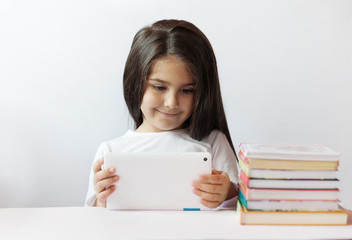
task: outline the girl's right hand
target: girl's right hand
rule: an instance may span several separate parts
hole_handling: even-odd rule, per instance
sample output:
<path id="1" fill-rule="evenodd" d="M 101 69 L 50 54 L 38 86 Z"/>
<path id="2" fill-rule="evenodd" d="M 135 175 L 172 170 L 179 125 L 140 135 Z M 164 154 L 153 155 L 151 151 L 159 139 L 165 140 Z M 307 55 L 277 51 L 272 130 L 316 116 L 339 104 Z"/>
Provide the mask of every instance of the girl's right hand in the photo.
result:
<path id="1" fill-rule="evenodd" d="M 94 176 L 93 181 L 94 187 L 96 194 L 96 201 L 94 205 L 94 206 L 101 207 L 106 207 L 106 201 L 107 197 L 111 195 L 115 190 L 116 189 L 115 185 L 112 184 L 116 183 L 119 179 L 120 178 L 118 176 L 114 175 L 116 170 L 113 168 L 105 169 L 101 169 L 102 166 L 104 162 L 103 158 L 95 162 L 93 166 Z"/>

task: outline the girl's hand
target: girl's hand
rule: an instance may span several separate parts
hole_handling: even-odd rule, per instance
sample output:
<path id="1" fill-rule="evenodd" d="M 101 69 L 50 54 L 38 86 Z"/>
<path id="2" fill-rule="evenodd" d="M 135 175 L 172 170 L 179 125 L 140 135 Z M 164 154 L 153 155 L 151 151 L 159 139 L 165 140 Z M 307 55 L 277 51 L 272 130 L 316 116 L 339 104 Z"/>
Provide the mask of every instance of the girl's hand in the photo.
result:
<path id="1" fill-rule="evenodd" d="M 209 208 L 215 208 L 219 206 L 223 201 L 231 198 L 235 196 L 235 192 L 232 191 L 234 189 L 226 172 L 218 171 L 212 168 L 212 174 L 199 176 L 198 181 L 193 181 L 192 185 L 194 186 L 193 193 L 197 195 L 201 198 L 201 203 L 205 206 Z"/>
<path id="2" fill-rule="evenodd" d="M 103 169 L 102 171 L 101 167 L 104 163 L 104 159 L 103 158 L 98 160 L 98 161 L 94 163 L 93 168 L 94 175 L 93 180 L 94 188 L 96 193 L 96 197 L 97 199 L 94 205 L 94 206 L 101 207 L 106 207 L 106 201 L 107 197 L 111 195 L 115 190 L 116 187 L 113 184 L 119 180 L 119 177 L 113 174 L 117 171 L 113 168 L 107 169 Z"/>

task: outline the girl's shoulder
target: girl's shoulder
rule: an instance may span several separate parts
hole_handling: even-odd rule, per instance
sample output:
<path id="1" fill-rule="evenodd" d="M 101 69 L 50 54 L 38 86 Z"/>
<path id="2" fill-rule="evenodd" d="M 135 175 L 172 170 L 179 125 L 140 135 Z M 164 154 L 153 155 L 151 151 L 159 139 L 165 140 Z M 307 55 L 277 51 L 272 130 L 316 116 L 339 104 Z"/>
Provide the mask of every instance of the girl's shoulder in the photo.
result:
<path id="1" fill-rule="evenodd" d="M 214 145 L 215 143 L 224 142 L 222 141 L 227 141 L 227 139 L 225 135 L 219 130 L 213 130 L 209 135 L 202 140 L 203 141 L 211 145 Z"/>
<path id="2" fill-rule="evenodd" d="M 128 144 L 128 140 L 134 135 L 134 131 L 130 130 L 128 130 L 122 135 L 105 141 L 100 144 L 99 148 L 103 148 L 109 152 L 113 151 L 111 150 L 117 147 L 115 146 L 121 146 L 122 143 L 123 145 Z"/>
<path id="3" fill-rule="evenodd" d="M 97 155 L 101 156 L 101 157 L 105 155 L 106 153 L 111 152 L 112 152 L 113 147 L 120 144 L 118 143 L 123 141 L 123 137 L 128 133 L 125 133 L 124 135 L 108 140 L 105 141 L 100 144 L 97 151 Z"/>

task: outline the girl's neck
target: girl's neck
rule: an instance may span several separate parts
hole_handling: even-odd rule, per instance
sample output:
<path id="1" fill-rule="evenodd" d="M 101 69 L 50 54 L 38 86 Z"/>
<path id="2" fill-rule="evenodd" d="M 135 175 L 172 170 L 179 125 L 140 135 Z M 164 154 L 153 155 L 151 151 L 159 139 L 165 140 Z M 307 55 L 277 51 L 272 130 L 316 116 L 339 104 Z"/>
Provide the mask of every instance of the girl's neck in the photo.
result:
<path id="1" fill-rule="evenodd" d="M 155 129 L 145 128 L 142 123 L 142 125 L 138 127 L 135 131 L 135 132 L 140 133 L 154 133 L 171 132 L 176 132 L 178 131 L 185 132 L 188 130 L 185 128 L 180 128 L 169 130 L 165 130 Z"/>
<path id="2" fill-rule="evenodd" d="M 185 128 L 182 126 L 181 126 L 178 128 L 169 130 L 165 130 L 159 129 L 153 126 L 147 124 L 143 124 L 143 122 L 135 131 L 135 132 L 142 133 L 149 133 L 156 132 L 154 133 L 161 132 L 171 132 L 180 130 L 183 131 L 187 131 L 187 128 Z"/>

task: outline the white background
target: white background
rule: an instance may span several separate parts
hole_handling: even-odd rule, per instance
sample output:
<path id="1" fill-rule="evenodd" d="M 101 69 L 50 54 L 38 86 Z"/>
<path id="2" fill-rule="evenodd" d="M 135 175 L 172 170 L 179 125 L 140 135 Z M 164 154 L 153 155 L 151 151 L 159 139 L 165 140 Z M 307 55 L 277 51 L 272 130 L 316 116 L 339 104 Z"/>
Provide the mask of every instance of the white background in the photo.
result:
<path id="1" fill-rule="evenodd" d="M 44 0 L 0 1 L 0 207 L 83 206 L 91 163 L 100 142 L 122 135 L 132 125 L 126 109 L 122 94 L 122 77 L 124 65 L 133 36 L 140 28 L 157 20 L 167 18 L 187 19 L 197 25 L 210 39 L 217 57 L 223 97 L 230 130 L 236 147 L 241 141 L 258 142 L 305 143 L 324 144 L 341 153 L 339 177 L 342 203 L 352 209 L 352 194 L 350 184 L 352 180 L 352 153 L 351 149 L 352 129 L 352 95 L 352 1 L 333 0 L 329 1 L 207 1 L 201 0 L 157 1 L 69 0 L 51 1 Z"/>

